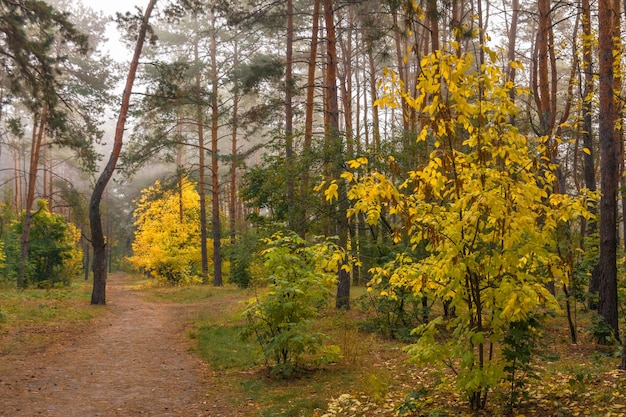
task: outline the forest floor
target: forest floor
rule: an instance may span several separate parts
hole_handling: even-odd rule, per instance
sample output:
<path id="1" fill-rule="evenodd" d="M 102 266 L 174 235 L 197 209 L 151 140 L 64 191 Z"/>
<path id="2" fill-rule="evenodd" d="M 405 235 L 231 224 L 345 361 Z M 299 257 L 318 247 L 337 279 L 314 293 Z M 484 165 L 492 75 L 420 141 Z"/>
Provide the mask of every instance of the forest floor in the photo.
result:
<path id="1" fill-rule="evenodd" d="M 62 325 L 37 330 L 32 326 L 28 328 L 11 329 L 0 336 L 0 416 L 46 416 L 50 417 L 125 416 L 229 416 L 229 411 L 220 408 L 219 398 L 207 401 L 205 388 L 210 379 L 209 370 L 202 360 L 189 352 L 191 341 L 185 337 L 184 327 L 193 310 L 192 306 L 149 302 L 131 287 L 130 276 L 123 274 L 111 274 L 107 284 L 107 307 L 90 307 L 101 310 L 94 319 L 68 328 Z M 14 346 L 25 333 L 33 333 L 27 338 L 32 342 Z M 37 331 L 58 334 L 36 336 Z M 42 337 L 46 342 L 36 343 Z"/>
<path id="2" fill-rule="evenodd" d="M 254 296 L 254 290 L 240 290 L 229 286 L 155 287 L 140 277 L 120 273 L 110 275 L 107 287 L 107 306 L 89 306 L 89 284 L 82 283 L 69 290 L 0 291 L 0 417 L 47 416 L 52 417 L 167 416 L 178 417 L 244 417 L 251 416 L 336 417 L 395 416 L 399 408 L 413 395 L 415 407 L 409 416 L 466 416 L 470 414 L 465 399 L 453 392 L 453 376 L 447 368 L 434 365 L 422 368 L 407 363 L 407 356 L 402 349 L 407 343 L 386 339 L 361 329 L 359 324 L 364 318 L 355 298 L 354 308 L 347 312 L 338 312 L 330 306 L 315 323 L 313 328 L 328 334 L 330 343 L 340 347 L 343 359 L 303 372 L 294 379 L 270 378 L 253 342 L 239 339 L 244 301 Z M 544 329 L 550 360 L 539 358 L 534 366 L 538 379 L 529 378 L 519 405 L 513 411 L 506 408 L 506 385 L 495 389 L 488 408 L 480 416 L 626 416 L 626 372 L 615 370 L 618 360 L 608 350 L 596 347 L 586 330 L 589 314 L 580 310 L 580 343 L 570 344 L 563 317 L 557 317 Z"/>

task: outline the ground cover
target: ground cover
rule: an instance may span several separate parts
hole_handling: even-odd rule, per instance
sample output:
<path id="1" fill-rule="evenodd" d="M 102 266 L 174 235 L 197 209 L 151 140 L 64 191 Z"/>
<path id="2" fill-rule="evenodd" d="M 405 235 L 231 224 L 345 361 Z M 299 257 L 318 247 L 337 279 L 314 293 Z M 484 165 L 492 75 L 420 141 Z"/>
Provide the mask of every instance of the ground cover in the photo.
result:
<path id="1" fill-rule="evenodd" d="M 408 363 L 403 342 L 388 339 L 360 329 L 366 313 L 356 308 L 346 312 L 327 306 L 313 328 L 328 335 L 326 343 L 338 346 L 343 357 L 332 363 L 305 366 L 293 379 L 271 378 L 253 341 L 239 339 L 245 302 L 255 295 L 255 290 L 242 290 L 231 287 L 215 288 L 211 286 L 157 287 L 139 278 L 116 274 L 110 285 L 110 303 L 105 307 L 89 306 L 89 286 L 80 284 L 69 290 L 0 291 L 0 309 L 2 313 L 0 341 L 0 415 L 30 416 L 36 409 L 50 416 L 85 416 L 86 407 L 101 407 L 100 416 L 128 415 L 133 412 L 157 416 L 393 416 L 400 412 L 415 416 L 449 416 L 470 415 L 466 401 L 452 391 L 453 379 L 450 370 L 440 364 L 418 367 Z M 507 404 L 509 386 L 503 384 L 491 392 L 485 416 L 513 415 L 524 416 L 626 416 L 626 374 L 617 369 L 616 347 L 595 345 L 591 331 L 591 313 L 580 309 L 577 315 L 580 343 L 570 344 L 565 316 L 553 317 L 545 328 L 543 355 L 531 362 L 536 378 L 528 378 L 517 407 L 510 414 Z M 356 288 L 355 297 L 364 295 L 364 289 Z"/>
<path id="2" fill-rule="evenodd" d="M 250 341 L 243 342 L 238 336 L 242 323 L 241 313 L 246 298 L 253 294 L 225 289 L 216 289 L 209 304 L 212 308 L 199 310 L 188 333 L 196 342 L 194 349 L 219 375 L 219 385 L 216 390 L 229 397 L 232 404 L 247 404 L 249 416 L 357 416 L 392 415 L 439 416 L 469 415 L 468 402 L 453 391 L 453 373 L 441 363 L 419 368 L 409 363 L 403 348 L 406 344 L 359 330 L 365 314 L 356 309 L 346 312 L 337 311 L 328 306 L 314 328 L 329 335 L 327 343 L 339 346 L 343 357 L 335 363 L 304 369 L 297 377 L 289 379 L 270 378 L 256 346 Z M 565 316 L 557 316 L 547 322 L 541 356 L 534 358 L 524 386 L 518 388 L 519 400 L 514 408 L 510 406 L 510 385 L 504 384 L 495 388 L 489 398 L 489 405 L 483 415 L 626 416 L 626 373 L 617 370 L 619 346 L 596 346 L 590 328 L 591 311 L 579 311 L 579 344 L 570 344 Z"/>

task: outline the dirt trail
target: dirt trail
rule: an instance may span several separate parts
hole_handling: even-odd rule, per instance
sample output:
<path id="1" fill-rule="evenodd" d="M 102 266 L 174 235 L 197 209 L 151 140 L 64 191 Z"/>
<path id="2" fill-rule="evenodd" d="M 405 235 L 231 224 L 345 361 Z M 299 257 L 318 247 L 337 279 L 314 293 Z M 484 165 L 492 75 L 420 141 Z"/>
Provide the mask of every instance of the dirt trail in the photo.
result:
<path id="1" fill-rule="evenodd" d="M 205 394 L 208 371 L 200 360 L 188 352 L 189 342 L 184 335 L 184 320 L 189 314 L 184 306 L 148 302 L 127 286 L 124 274 L 114 274 L 109 277 L 107 288 L 107 312 L 88 327 L 79 330 L 72 340 L 48 347 L 45 351 L 22 357 L 3 358 L 0 362 L 0 416 L 47 416 L 51 417 L 130 416 L 167 416 L 186 417 L 228 415 L 215 409 L 215 404 L 207 405 Z"/>

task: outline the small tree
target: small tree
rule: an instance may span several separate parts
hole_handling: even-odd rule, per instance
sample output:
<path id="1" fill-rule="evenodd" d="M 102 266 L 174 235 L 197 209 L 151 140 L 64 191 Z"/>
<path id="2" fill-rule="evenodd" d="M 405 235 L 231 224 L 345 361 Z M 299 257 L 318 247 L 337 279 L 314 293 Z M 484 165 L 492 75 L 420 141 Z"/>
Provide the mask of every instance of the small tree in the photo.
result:
<path id="1" fill-rule="evenodd" d="M 152 277 L 175 284 L 196 281 L 201 282 L 200 271 L 201 262 L 199 217 L 200 205 L 199 195 L 195 189 L 196 184 L 184 177 L 180 183 L 180 190 L 169 190 L 164 188 L 158 180 L 153 186 L 143 190 L 134 213 L 136 230 L 133 245 L 133 255 L 128 259 L 134 267 L 149 273 Z"/>
<path id="2" fill-rule="evenodd" d="M 410 254 L 400 255 L 391 268 L 378 270 L 380 276 L 386 276 L 392 288 L 411 288 L 414 293 L 449 302 L 456 315 L 445 323 L 452 336 L 442 341 L 439 333 L 446 318 L 440 317 L 418 327 L 414 332 L 421 338 L 406 350 L 417 363 L 443 362 L 455 372 L 458 390 L 466 395 L 473 410 L 484 408 L 490 390 L 512 372 L 510 358 L 526 356 L 527 347 L 517 356 L 509 351 L 517 345 L 506 342 L 513 331 L 532 333 L 531 320 L 546 310 L 559 311 L 559 305 L 545 286 L 548 281 L 568 279 L 557 250 L 556 230 L 582 215 L 587 215 L 583 201 L 552 193 L 555 167 L 544 156 L 547 137 L 533 141 L 520 133 L 509 121 L 517 110 L 508 93 L 515 86 L 505 81 L 496 64 L 476 65 L 471 54 L 460 54 L 437 51 L 423 59 L 420 67 L 423 71 L 417 80 L 417 97 L 405 91 L 393 73 L 386 81 L 387 95 L 379 103 L 397 107 L 402 99 L 422 114 L 423 125 L 417 141 L 425 141 L 433 150 L 426 164 L 415 168 L 400 184 L 380 173 L 371 172 L 358 179 L 353 173 L 344 173 L 344 178 L 353 183 L 348 195 L 353 201 L 352 215 L 364 213 L 369 224 L 377 224 L 382 210 L 401 219 L 395 230 L 395 241 L 400 242 L 405 235 L 414 249 L 424 244 L 428 255 L 415 260 Z M 368 162 L 365 158 L 349 162 L 352 169 Z M 483 48 L 495 63 L 495 53 Z M 504 356 L 501 351 L 505 345 L 509 349 Z"/>
<path id="3" fill-rule="evenodd" d="M 68 285 L 72 279 L 80 273 L 82 264 L 82 252 L 79 248 L 80 233 L 74 225 L 66 220 L 64 216 L 48 211 L 45 200 L 37 200 L 38 210 L 32 214 L 28 258 L 28 262 L 25 266 L 25 285 L 34 285 L 42 287 L 47 287 L 59 285 Z M 11 235 L 7 249 L 10 261 L 7 266 L 9 275 L 17 277 L 19 269 L 19 255 L 18 238 L 22 233 L 24 218 L 24 214 L 11 225 Z"/>
<path id="4" fill-rule="evenodd" d="M 318 317 L 318 308 L 329 302 L 331 289 L 335 281 L 332 271 L 337 269 L 338 261 L 342 259 L 340 252 L 335 249 L 334 245 L 323 243 L 307 247 L 303 239 L 293 233 L 288 235 L 276 234 L 264 241 L 269 248 L 262 252 L 265 258 L 265 267 L 269 274 L 270 288 L 268 292 L 250 301 L 244 313 L 247 323 L 242 333 L 243 338 L 254 337 L 261 347 L 266 364 L 273 375 L 290 376 L 301 364 L 304 353 L 315 354 L 319 353 L 325 336 L 318 332 L 311 331 L 310 326 L 312 320 Z"/>

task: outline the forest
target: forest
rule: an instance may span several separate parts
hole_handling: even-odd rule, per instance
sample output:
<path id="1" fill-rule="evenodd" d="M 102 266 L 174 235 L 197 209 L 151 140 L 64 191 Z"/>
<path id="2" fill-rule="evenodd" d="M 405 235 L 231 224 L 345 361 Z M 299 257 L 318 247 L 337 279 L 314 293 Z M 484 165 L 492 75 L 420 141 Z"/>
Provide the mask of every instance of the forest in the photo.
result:
<path id="1" fill-rule="evenodd" d="M 350 344 L 369 340 L 394 351 L 403 381 L 370 377 L 368 389 L 335 390 L 311 410 L 247 415 L 623 415 L 626 410 L 626 235 L 626 212 L 624 40 L 626 4 L 615 0 L 283 0 L 149 0 L 135 10 L 110 16 L 72 0 L 0 0 L 0 329 L 12 326 L 11 300 L 42 290 L 62 295 L 89 286 L 91 305 L 107 305 L 107 276 L 121 271 L 144 283 L 152 297 L 200 294 L 235 301 L 218 325 L 231 330 L 223 342 L 257 354 L 242 370 L 262 368 L 273 384 L 300 383 L 312 373 L 346 372 L 375 358 L 356 360 Z M 201 344 L 215 328 L 198 322 L 192 336 Z M 118 35 L 124 51 L 109 50 L 111 29 Z"/>

